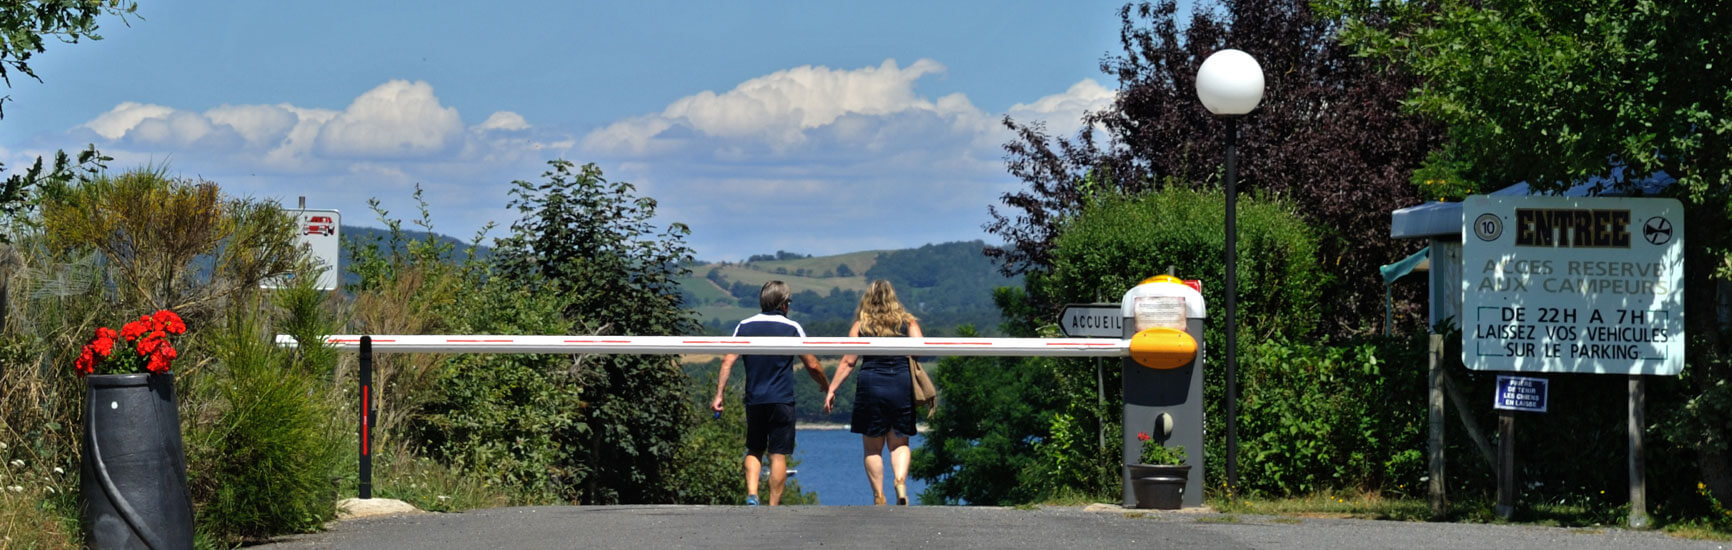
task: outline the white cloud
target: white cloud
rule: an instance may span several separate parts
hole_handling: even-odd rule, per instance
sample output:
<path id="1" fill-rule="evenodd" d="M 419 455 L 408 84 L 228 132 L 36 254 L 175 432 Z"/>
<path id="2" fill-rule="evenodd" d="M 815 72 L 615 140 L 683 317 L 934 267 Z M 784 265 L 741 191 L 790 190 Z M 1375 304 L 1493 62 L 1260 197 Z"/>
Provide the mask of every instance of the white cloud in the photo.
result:
<path id="1" fill-rule="evenodd" d="M 501 131 L 520 131 L 530 129 L 530 126 L 522 116 L 516 113 L 508 111 L 499 111 L 490 115 L 488 119 L 473 129 L 484 132 L 498 130 Z"/>
<path id="2" fill-rule="evenodd" d="M 123 102 L 107 112 L 84 124 L 83 127 L 91 129 L 99 135 L 110 140 L 118 140 L 144 120 L 164 117 L 176 111 L 169 107 L 151 104 L 143 104 L 131 102 Z"/>
<path id="3" fill-rule="evenodd" d="M 904 69 L 888 59 L 878 66 L 851 70 L 838 70 L 820 66 L 802 66 L 751 79 L 722 94 L 707 90 L 675 101 L 660 113 L 626 119 L 590 133 L 582 142 L 587 149 L 623 154 L 642 155 L 665 151 L 686 140 L 683 134 L 754 142 L 782 150 L 801 144 L 808 138 L 806 131 L 830 125 L 847 116 L 881 116 L 917 110 L 955 116 L 915 93 L 914 84 L 923 76 L 944 72 L 945 68 L 934 60 L 920 59 Z"/>
<path id="4" fill-rule="evenodd" d="M 428 157 L 448 152 L 460 139 L 463 126 L 456 108 L 441 106 L 429 83 L 418 81 L 392 80 L 361 95 L 344 111 L 322 126 L 315 145 L 321 154 L 332 157 L 369 158 L 389 157 L 394 158 Z"/>
<path id="5" fill-rule="evenodd" d="M 1062 93 L 1045 96 L 1027 104 L 1019 103 L 1012 106 L 1006 114 L 1023 123 L 1044 121 L 1052 132 L 1058 135 L 1067 134 L 1081 128 L 1080 119 L 1085 111 L 1096 111 L 1109 107 L 1116 98 L 1117 92 L 1104 87 L 1092 79 L 1083 79 Z"/>
<path id="6" fill-rule="evenodd" d="M 778 249 L 820 254 L 982 238 L 987 206 L 1019 184 L 1004 172 L 1002 144 L 1010 137 L 996 121 L 1005 114 L 982 110 L 965 93 L 921 94 L 921 80 L 946 70 L 938 62 L 923 59 L 902 67 L 892 60 L 851 70 L 806 65 L 751 78 L 726 91 L 689 94 L 656 111 L 621 118 L 591 131 L 572 134 L 509 111 L 495 111 L 479 122 L 464 123 L 456 109 L 442 104 L 429 83 L 394 79 L 365 92 L 341 110 L 291 105 L 221 105 L 202 112 L 134 102 L 123 103 L 83 124 L 78 130 L 116 158 L 115 167 L 172 159 L 172 168 L 220 182 L 230 194 L 292 200 L 306 194 L 312 207 L 344 209 L 347 223 L 377 225 L 365 204 L 376 197 L 397 218 L 417 216 L 410 189 L 421 184 L 441 232 L 467 237 L 490 220 L 508 228 L 516 213 L 505 208 L 511 180 L 538 180 L 546 159 L 559 157 L 601 164 L 609 179 L 634 182 L 640 194 L 659 201 L 659 223 L 685 222 L 695 230 L 689 241 L 704 259 L 734 259 Z M 1075 126 L 1082 112 L 1110 105 L 1115 93 L 1089 79 L 1060 92 L 1013 105 L 1006 113 L 1022 121 L 1045 120 L 1054 131 Z"/>
<path id="7" fill-rule="evenodd" d="M 203 114 L 211 123 L 228 126 L 244 138 L 249 147 L 265 147 L 274 145 L 281 141 L 284 135 L 296 126 L 298 117 L 289 105 L 249 105 L 233 106 L 225 104 L 207 111 Z"/>

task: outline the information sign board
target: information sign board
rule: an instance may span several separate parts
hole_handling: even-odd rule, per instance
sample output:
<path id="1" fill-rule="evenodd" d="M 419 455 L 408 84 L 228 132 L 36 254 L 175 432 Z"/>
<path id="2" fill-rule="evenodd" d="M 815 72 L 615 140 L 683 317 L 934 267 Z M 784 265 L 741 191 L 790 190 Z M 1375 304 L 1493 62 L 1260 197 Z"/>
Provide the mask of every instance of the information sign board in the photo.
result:
<path id="1" fill-rule="evenodd" d="M 1683 259 L 1684 221 L 1680 203 L 1672 199 L 1640 198 L 1499 197 L 1475 195 L 1463 201 L 1462 331 L 1464 364 L 1471 369 L 1493 371 L 1670 375 L 1681 372 L 1684 348 Z"/>

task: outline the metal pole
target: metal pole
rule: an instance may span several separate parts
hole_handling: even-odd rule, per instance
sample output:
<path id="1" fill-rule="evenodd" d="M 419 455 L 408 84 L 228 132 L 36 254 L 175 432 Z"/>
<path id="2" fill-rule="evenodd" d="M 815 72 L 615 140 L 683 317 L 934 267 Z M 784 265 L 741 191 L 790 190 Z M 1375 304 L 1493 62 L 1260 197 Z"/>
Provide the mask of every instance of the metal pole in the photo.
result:
<path id="1" fill-rule="evenodd" d="M 1237 488 L 1237 466 L 1236 409 L 1237 388 L 1236 379 L 1236 239 L 1236 170 L 1235 161 L 1238 126 L 1237 117 L 1228 116 L 1227 120 L 1227 145 L 1225 155 L 1225 236 L 1226 348 L 1227 462 L 1228 489 L 1230 493 Z"/>
<path id="2" fill-rule="evenodd" d="M 1641 375 L 1630 375 L 1628 385 L 1629 396 L 1628 407 L 1628 423 L 1629 453 L 1628 457 L 1630 504 L 1629 527 L 1633 529 L 1644 529 L 1650 526 L 1649 517 L 1646 510 L 1645 499 L 1644 447 L 1643 436 L 1645 393 L 1645 381 Z"/>
<path id="3" fill-rule="evenodd" d="M 359 431 L 360 450 L 359 459 L 359 477 L 358 498 L 370 500 L 372 491 L 372 451 L 370 443 L 371 416 L 373 395 L 371 391 L 372 381 L 372 340 L 370 336 L 362 336 L 360 340 L 359 361 L 360 408 Z"/>

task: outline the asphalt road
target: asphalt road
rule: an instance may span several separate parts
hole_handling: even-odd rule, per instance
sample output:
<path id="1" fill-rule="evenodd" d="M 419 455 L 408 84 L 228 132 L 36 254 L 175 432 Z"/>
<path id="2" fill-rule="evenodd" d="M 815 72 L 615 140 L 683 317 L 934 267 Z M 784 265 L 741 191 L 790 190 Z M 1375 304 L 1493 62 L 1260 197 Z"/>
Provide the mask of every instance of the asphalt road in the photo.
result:
<path id="1" fill-rule="evenodd" d="M 1661 533 L 1615 529 L 1569 529 L 1531 526 L 1293 518 L 1181 512 L 1147 512 L 1098 506 L 1087 509 L 1058 507 L 1028 510 L 978 507 L 877 507 L 803 506 L 796 507 L 670 506 L 546 507 L 486 509 L 456 514 L 419 514 L 351 520 L 337 523 L 326 533 L 299 536 L 263 546 L 272 549 L 340 548 L 425 550 L 439 548 L 525 549 L 548 548 L 874 548 L 942 548 L 946 550 L 1020 548 L 1123 548 L 1274 549 L 1423 548 L 1570 549 L 1619 548 L 1654 550 L 1678 548 L 1721 548 L 1723 543 L 1677 539 Z"/>

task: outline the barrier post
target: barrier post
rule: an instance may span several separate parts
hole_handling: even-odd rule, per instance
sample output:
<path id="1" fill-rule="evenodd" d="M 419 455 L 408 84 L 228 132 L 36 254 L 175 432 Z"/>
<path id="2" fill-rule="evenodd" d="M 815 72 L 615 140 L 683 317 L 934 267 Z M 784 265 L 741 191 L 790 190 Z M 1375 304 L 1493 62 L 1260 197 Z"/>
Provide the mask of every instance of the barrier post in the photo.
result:
<path id="1" fill-rule="evenodd" d="M 373 403 L 371 388 L 372 384 L 372 340 L 370 336 L 362 336 L 360 340 L 359 361 L 360 409 L 359 428 L 359 475 L 358 498 L 365 499 L 372 499 L 372 475 L 371 460 L 372 456 L 370 443 Z"/>

